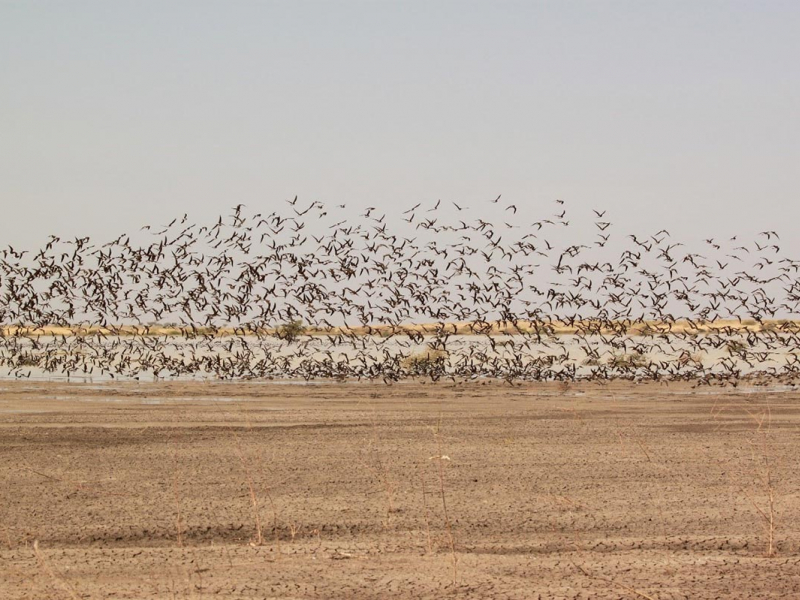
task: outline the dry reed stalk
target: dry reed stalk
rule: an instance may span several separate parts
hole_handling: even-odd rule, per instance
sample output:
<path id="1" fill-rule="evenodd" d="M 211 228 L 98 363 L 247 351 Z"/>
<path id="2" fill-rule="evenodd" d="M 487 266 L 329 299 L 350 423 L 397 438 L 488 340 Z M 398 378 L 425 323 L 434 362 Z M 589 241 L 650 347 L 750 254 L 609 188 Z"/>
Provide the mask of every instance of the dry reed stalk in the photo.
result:
<path id="1" fill-rule="evenodd" d="M 179 487 L 178 474 L 178 450 L 173 435 L 173 430 L 170 430 L 169 439 L 170 444 L 173 450 L 173 491 L 176 513 L 176 519 L 175 523 L 176 531 L 176 540 L 180 548 L 184 549 L 183 537 L 182 514 L 182 506 Z"/>
<path id="2" fill-rule="evenodd" d="M 8 546 L 8 550 L 13 550 L 15 547 L 11 537 L 9 528 L 8 528 L 4 523 L 3 528 Z"/>
<path id="3" fill-rule="evenodd" d="M 288 523 L 291 540 L 293 542 L 294 542 L 300 528 L 297 524 L 296 522 L 292 522 Z"/>
<path id="4" fill-rule="evenodd" d="M 767 537 L 765 555 L 770 558 L 775 557 L 777 553 L 776 548 L 777 512 L 776 508 L 777 498 L 775 483 L 774 466 L 775 461 L 769 443 L 771 432 L 771 407 L 768 403 L 760 412 L 756 412 L 749 406 L 739 406 L 747 414 L 756 426 L 752 437 L 747 440 L 751 453 L 751 462 L 755 465 L 763 463 L 761 468 L 755 468 L 754 475 L 756 481 L 760 480 L 760 484 L 766 497 L 766 506 L 762 506 L 747 485 L 738 486 L 759 516 L 763 521 L 763 526 Z M 715 411 L 715 419 L 733 405 L 725 405 Z M 735 487 L 729 473 L 728 478 L 731 486 Z M 756 441 L 760 435 L 760 444 Z"/>
<path id="5" fill-rule="evenodd" d="M 447 505 L 445 488 L 444 465 L 445 460 L 450 461 L 450 457 L 443 454 L 441 440 L 441 428 L 442 416 L 440 412 L 438 423 L 434 433 L 437 446 L 438 455 L 430 458 L 436 460 L 439 482 L 439 489 L 442 506 L 452 559 L 452 569 L 453 583 L 456 584 L 458 576 L 457 565 L 458 560 L 456 552 L 456 541 Z"/>
<path id="6" fill-rule="evenodd" d="M 260 546 L 264 544 L 263 526 L 261 520 L 261 507 L 256 488 L 251 466 L 244 454 L 241 438 L 235 430 L 234 435 L 236 442 L 236 452 L 245 474 L 251 503 L 254 514 L 254 523 L 256 534 L 256 538 L 252 545 Z M 281 555 L 280 533 L 277 507 L 271 492 L 271 486 L 266 486 L 263 490 L 272 511 L 272 522 L 275 542 L 277 546 L 277 556 Z M 247 416 L 246 423 L 246 428 L 252 430 L 252 424 Z"/>
<path id="7" fill-rule="evenodd" d="M 48 561 L 40 549 L 38 540 L 33 541 L 33 550 L 36 557 L 41 566 L 47 573 L 50 578 L 57 584 L 63 588 L 72 600 L 81 600 L 81 598 L 74 586 L 67 581 Z"/>
<path id="8" fill-rule="evenodd" d="M 94 493 L 98 495 L 124 497 L 126 494 L 110 492 L 103 492 L 97 491 L 93 485 L 90 485 L 90 482 L 82 481 L 76 481 L 69 479 L 62 478 L 57 476 L 50 475 L 39 470 L 34 469 L 28 464 L 26 458 L 21 460 L 26 464 L 21 468 L 52 481 L 56 481 L 68 485 L 76 491 L 80 491 L 90 493 Z"/>
<path id="9" fill-rule="evenodd" d="M 261 521 L 259 501 L 256 493 L 254 481 L 251 472 L 250 468 L 246 460 L 242 450 L 240 440 L 238 435 L 236 435 L 236 449 L 237 455 L 240 461 L 245 474 L 246 481 L 248 486 L 250 499 L 253 510 L 255 529 L 255 545 L 260 546 L 264 544 L 264 539 Z"/>
<path id="10" fill-rule="evenodd" d="M 574 561 L 570 559 L 570 561 L 576 569 L 584 575 L 592 579 L 600 580 L 624 590 L 640 598 L 647 600 L 656 600 L 655 598 L 630 586 L 621 583 L 615 580 L 589 571 Z"/>
<path id="11" fill-rule="evenodd" d="M 234 428 L 233 434 L 235 441 L 235 449 L 237 456 L 245 474 L 250 501 L 254 514 L 255 540 L 252 545 L 264 545 L 263 527 L 261 521 L 261 513 L 260 503 L 256 491 L 255 482 L 250 465 L 245 457 L 241 438 Z M 277 525 L 277 513 L 274 501 L 269 487 L 267 487 L 266 494 L 271 507 L 273 511 L 273 526 L 275 534 L 276 543 L 280 545 L 279 532 Z M 238 408 L 245 417 L 245 424 L 247 429 L 252 430 L 252 424 L 242 406 Z M 237 413 L 224 411 L 220 408 L 217 408 L 219 414 L 224 418 L 233 418 Z M 280 546 L 277 551 L 280 553 Z"/>
<path id="12" fill-rule="evenodd" d="M 762 508 L 751 494 L 747 494 L 752 505 L 763 519 L 767 537 L 767 544 L 766 557 L 772 557 L 776 555 L 775 547 L 776 515 L 775 505 L 776 499 L 772 462 L 768 445 L 768 438 L 771 428 L 771 410 L 768 404 L 766 409 L 757 420 L 758 425 L 755 435 L 761 435 L 761 442 L 760 457 L 763 462 L 763 467 L 760 474 L 767 498 L 767 508 Z M 752 438 L 749 442 L 754 463 L 758 462 L 759 457 L 755 457 L 756 449 L 756 442 Z M 766 419 L 767 425 L 766 430 L 763 425 Z"/>
<path id="13" fill-rule="evenodd" d="M 386 518 L 383 526 L 388 528 L 391 521 L 391 515 L 396 511 L 394 503 L 394 498 L 396 491 L 397 484 L 393 481 L 386 461 L 382 458 L 377 430 L 377 423 L 376 416 L 373 412 L 373 422 L 372 427 L 373 431 L 372 446 L 377 467 L 371 470 L 376 472 L 383 488 L 386 504 Z"/>
<path id="14" fill-rule="evenodd" d="M 279 512 L 272 493 L 272 490 L 275 485 L 282 485 L 288 480 L 286 479 L 276 482 L 272 485 L 266 485 L 262 486 L 262 490 L 268 501 L 272 514 L 272 523 L 275 542 L 277 546 L 277 553 L 279 557 L 281 553 L 281 545 L 279 525 Z M 246 425 L 248 429 L 252 430 L 252 424 L 248 418 L 246 421 Z M 261 470 L 264 471 L 263 461 L 261 464 Z M 256 457 L 261 457 L 257 452 Z"/>
<path id="15" fill-rule="evenodd" d="M 181 505 L 181 501 L 178 483 L 177 473 L 175 473 L 173 477 L 173 492 L 176 508 L 176 535 L 178 546 L 182 549 L 184 548 L 183 539 L 182 514 Z"/>
<path id="16" fill-rule="evenodd" d="M 433 550 L 432 540 L 430 526 L 429 511 L 427 499 L 427 493 L 425 483 L 425 479 L 423 471 L 417 466 L 418 473 L 421 484 L 423 499 L 424 516 L 427 540 L 427 552 L 430 554 Z"/>
<path id="17" fill-rule="evenodd" d="M 171 575 L 169 579 L 170 600 L 177 600 L 177 597 L 175 593 L 175 584 L 174 580 Z"/>
<path id="18" fill-rule="evenodd" d="M 568 559 L 574 567 L 583 575 L 592 579 L 600 580 L 617 587 L 645 600 L 656 600 L 655 598 L 630 586 L 619 582 L 614 579 L 592 572 L 571 558 Z M 576 531 L 574 540 L 575 552 L 580 555 L 584 551 L 578 538 L 581 532 Z"/>
<path id="19" fill-rule="evenodd" d="M 397 485 L 392 479 L 390 471 L 386 463 L 382 458 L 377 427 L 377 419 L 376 408 L 373 404 L 372 427 L 372 434 L 368 441 L 365 452 L 374 457 L 374 464 L 362 456 L 360 459 L 364 467 L 371 472 L 380 483 L 385 500 L 386 508 L 386 516 L 382 524 L 385 529 L 388 529 L 391 523 L 391 516 L 396 510 L 394 504 L 394 498 L 396 491 Z"/>
<path id="20" fill-rule="evenodd" d="M 636 437 L 631 433 L 626 433 L 627 437 L 634 442 L 641 452 L 646 462 L 662 472 L 658 476 L 669 475 L 673 475 L 671 469 L 666 465 L 664 461 L 656 460 L 645 442 L 640 438 Z M 649 503 L 657 508 L 659 516 L 659 521 L 661 525 L 661 535 L 666 540 L 668 536 L 666 519 L 664 513 L 662 503 L 652 492 L 648 492 Z M 618 438 L 620 446 L 623 451 L 627 450 L 627 444 L 623 435 L 619 428 L 615 428 L 615 432 Z"/>

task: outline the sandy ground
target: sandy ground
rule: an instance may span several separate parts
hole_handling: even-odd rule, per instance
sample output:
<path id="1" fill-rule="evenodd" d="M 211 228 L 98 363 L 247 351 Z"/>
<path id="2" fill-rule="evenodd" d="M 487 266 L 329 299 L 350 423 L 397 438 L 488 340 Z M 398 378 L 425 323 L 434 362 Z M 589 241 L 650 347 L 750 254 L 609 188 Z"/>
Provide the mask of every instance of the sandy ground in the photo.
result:
<path id="1" fill-rule="evenodd" d="M 633 384 L 583 385 L 421 384 L 140 383 L 94 385 L 36 382 L 0 383 L 0 599 L 151 598 L 644 598 L 659 599 L 800 598 L 800 393 L 781 389 L 716 389 Z M 769 519 L 773 516 L 774 556 L 769 556 Z"/>
<path id="2" fill-rule="evenodd" d="M 501 334 L 514 335 L 522 331 L 532 333 L 539 330 L 544 326 L 557 334 L 575 334 L 580 331 L 599 330 L 606 334 L 618 332 L 623 329 L 633 336 L 645 332 L 718 332 L 726 330 L 759 332 L 767 330 L 775 331 L 782 330 L 797 331 L 800 327 L 800 321 L 789 319 L 763 319 L 760 323 L 753 320 L 719 319 L 712 321 L 689 321 L 683 319 L 671 322 L 648 320 L 629 322 L 602 320 L 582 320 L 576 325 L 557 320 L 534 325 L 531 321 L 519 320 L 515 323 L 494 321 L 479 324 L 471 322 L 428 323 L 391 325 L 377 323 L 367 326 L 347 326 L 328 328 L 305 327 L 305 333 L 311 335 L 328 335 L 405 334 L 412 332 L 427 335 L 433 335 L 440 331 L 452 334 L 469 335 L 490 333 L 494 335 Z M 50 336 L 64 336 L 96 334 L 117 335 L 179 336 L 186 333 L 213 333 L 220 336 L 237 335 L 242 331 L 233 327 L 195 328 L 154 324 L 149 326 L 135 325 L 122 325 L 103 327 L 96 325 L 54 326 L 36 327 L 0 326 L 1 335 Z M 276 328 L 261 330 L 265 335 L 275 335 Z"/>

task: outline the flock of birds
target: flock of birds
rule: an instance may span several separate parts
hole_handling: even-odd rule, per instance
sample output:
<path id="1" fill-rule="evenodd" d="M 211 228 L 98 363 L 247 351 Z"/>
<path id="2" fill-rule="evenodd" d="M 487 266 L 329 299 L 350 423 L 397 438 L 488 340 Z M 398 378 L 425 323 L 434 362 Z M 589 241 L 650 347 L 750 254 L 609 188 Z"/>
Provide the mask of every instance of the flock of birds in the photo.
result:
<path id="1" fill-rule="evenodd" d="M 571 224 L 564 201 L 556 200 L 549 217 L 528 223 L 516 207 L 497 198 L 482 207 L 492 219 L 470 216 L 480 211 L 452 202 L 418 204 L 390 218 L 374 206 L 357 215 L 345 206 L 291 200 L 272 214 L 251 214 L 243 204 L 208 225 L 197 225 L 186 214 L 161 227 L 149 226 L 107 241 L 51 236 L 39 250 L 0 249 L 0 367 L 13 377 L 47 376 L 132 378 L 157 377 L 384 379 L 387 383 L 409 377 L 570 381 L 578 379 L 693 380 L 702 384 L 734 384 L 746 377 L 793 382 L 800 372 L 800 325 L 793 320 L 800 305 L 800 262 L 783 256 L 777 232 L 763 231 L 750 241 L 709 239 L 694 253 L 664 229 L 652 235 L 616 236 L 604 210 L 592 211 L 584 244 L 567 241 Z"/>

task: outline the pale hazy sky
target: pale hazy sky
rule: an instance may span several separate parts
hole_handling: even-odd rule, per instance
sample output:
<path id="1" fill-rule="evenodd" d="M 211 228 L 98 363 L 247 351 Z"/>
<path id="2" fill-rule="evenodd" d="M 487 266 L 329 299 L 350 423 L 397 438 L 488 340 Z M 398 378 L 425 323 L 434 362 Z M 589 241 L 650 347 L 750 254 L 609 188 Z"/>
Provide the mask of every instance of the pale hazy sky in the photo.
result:
<path id="1" fill-rule="evenodd" d="M 0 1 L 0 245 L 38 246 L 48 234 L 110 236 L 187 212 L 205 221 L 239 202 L 267 213 L 297 193 L 305 201 L 403 207 L 439 198 L 475 205 L 500 195 L 534 217 L 551 214 L 553 198 L 564 198 L 574 208 L 607 207 L 620 232 L 653 231 L 663 226 L 690 236 L 776 229 L 789 238 L 800 216 L 800 2 L 667 1 L 593 2 L 244 2 L 162 1 L 32 2 Z"/>

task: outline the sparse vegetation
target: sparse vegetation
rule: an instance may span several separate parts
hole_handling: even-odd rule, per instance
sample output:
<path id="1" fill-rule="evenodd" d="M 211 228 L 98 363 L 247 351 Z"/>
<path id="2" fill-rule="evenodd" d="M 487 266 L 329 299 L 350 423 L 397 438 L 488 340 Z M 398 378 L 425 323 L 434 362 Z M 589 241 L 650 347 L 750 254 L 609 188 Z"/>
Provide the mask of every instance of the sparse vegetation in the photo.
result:
<path id="1" fill-rule="evenodd" d="M 408 371 L 415 374 L 429 374 L 436 371 L 441 371 L 444 367 L 449 356 L 446 351 L 439 349 L 427 349 L 427 350 L 409 355 L 401 361 L 401 366 Z"/>
<path id="2" fill-rule="evenodd" d="M 16 365 L 20 367 L 33 367 L 38 366 L 39 362 L 39 358 L 35 355 L 31 353 L 22 353 L 17 357 L 16 361 Z"/>
<path id="3" fill-rule="evenodd" d="M 247 386 L 259 395 L 228 415 L 205 401 L 192 404 L 192 418 L 202 425 L 178 426 L 175 406 L 148 407 L 123 398 L 111 414 L 124 414 L 124 422 L 96 428 L 81 439 L 75 427 L 51 428 L 41 413 L 7 413 L 10 458 L 6 468 L 22 485 L 6 492 L 9 517 L 0 526 L 0 543 L 11 560 L 15 581 L 39 579 L 43 597 L 103 597 L 94 577 L 113 559 L 129 567 L 115 567 L 112 579 L 98 576 L 105 586 L 141 585 L 140 565 L 164 558 L 165 569 L 152 575 L 152 591 L 137 588 L 136 598 L 205 597 L 221 587 L 247 586 L 264 596 L 283 597 L 301 588 L 293 587 L 313 560 L 327 590 L 345 590 L 365 563 L 378 556 L 387 573 L 411 568 L 421 573 L 411 583 L 426 596 L 445 586 L 474 586 L 489 568 L 503 568 L 511 580 L 526 586 L 529 564 L 519 548 L 532 548 L 542 568 L 536 584 L 550 598 L 565 586 L 586 587 L 588 595 L 658 599 L 663 580 L 693 560 L 692 549 L 714 557 L 707 576 L 682 583 L 681 596 L 697 598 L 719 597 L 718 577 L 736 568 L 749 584 L 743 597 L 766 597 L 776 584 L 769 580 L 798 549 L 794 538 L 796 473 L 782 464 L 790 456 L 797 413 L 788 401 L 775 410 L 755 395 L 721 413 L 714 395 L 691 396 L 651 385 L 606 389 L 569 381 L 519 387 L 480 382 L 432 385 L 425 381 L 383 388 L 370 384 L 306 388 L 242 385 L 234 391 L 220 384 L 214 391 L 224 397 L 244 393 Z M 66 400 L 52 420 L 62 424 L 85 422 L 85 416 Z M 171 392 L 182 398 L 210 392 L 205 383 L 184 383 Z M 428 350 L 410 355 L 418 367 L 446 359 L 446 354 Z M 126 440 L 148 446 L 147 459 L 132 459 Z M 108 394 L 92 386 L 75 395 L 74 404 Z M 85 537 L 86 524 L 102 524 L 91 532 L 103 540 L 101 548 Z M 127 433 L 129 422 L 157 423 L 136 434 Z M 670 566 L 654 568 L 649 556 L 670 556 Z M 252 565 L 273 565 L 268 582 Z M 85 452 L 84 443 L 98 458 L 92 462 L 78 461 Z M 113 522 L 124 508 L 132 526 Z M 722 476 L 709 476 L 709 464 L 723 467 Z M 677 429 L 695 433 L 674 444 Z M 532 438 L 531 429 L 547 428 L 547 437 Z M 68 553 L 49 528 L 71 544 Z M 509 589 L 514 596 L 526 597 L 522 587 Z M 624 402 L 606 401 L 621 390 Z M 47 548 L 32 549 L 35 538 Z M 742 427 L 749 414 L 754 427 Z M 162 426 L 172 424 L 166 440 Z M 570 469 L 552 469 L 563 461 Z"/>
<path id="4" fill-rule="evenodd" d="M 648 363 L 648 359 L 644 354 L 637 352 L 631 352 L 633 353 L 613 354 L 607 359 L 607 363 L 610 367 L 620 369 L 633 369 L 646 367 Z"/>
<path id="5" fill-rule="evenodd" d="M 290 322 L 285 323 L 276 329 L 276 336 L 281 339 L 290 343 L 296 341 L 301 336 L 305 334 L 307 329 L 301 320 L 295 320 Z"/>

